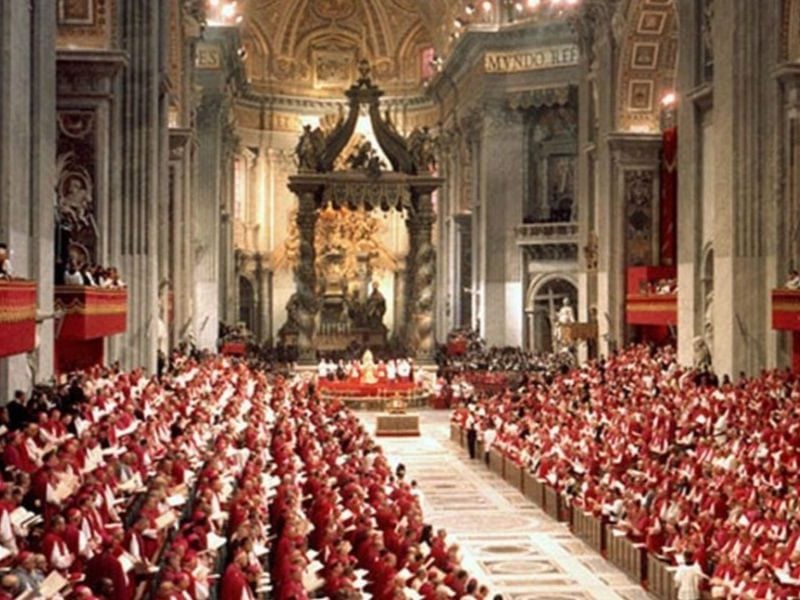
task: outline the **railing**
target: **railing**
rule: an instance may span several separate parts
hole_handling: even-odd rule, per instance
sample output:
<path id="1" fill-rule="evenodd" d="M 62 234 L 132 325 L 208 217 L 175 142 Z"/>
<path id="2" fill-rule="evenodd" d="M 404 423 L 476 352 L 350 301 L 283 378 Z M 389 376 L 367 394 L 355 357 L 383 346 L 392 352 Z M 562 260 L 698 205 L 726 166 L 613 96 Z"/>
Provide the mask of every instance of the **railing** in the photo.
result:
<path id="1" fill-rule="evenodd" d="M 563 243 L 577 243 L 578 239 L 578 223 L 535 223 L 533 224 L 523 224 L 515 227 L 515 237 L 518 244 L 523 245 Z"/>
<path id="2" fill-rule="evenodd" d="M 0 281 L 0 357 L 9 356 L 32 351 L 35 346 L 36 316 L 37 300 L 37 285 L 35 281 L 19 280 L 12 281 Z"/>

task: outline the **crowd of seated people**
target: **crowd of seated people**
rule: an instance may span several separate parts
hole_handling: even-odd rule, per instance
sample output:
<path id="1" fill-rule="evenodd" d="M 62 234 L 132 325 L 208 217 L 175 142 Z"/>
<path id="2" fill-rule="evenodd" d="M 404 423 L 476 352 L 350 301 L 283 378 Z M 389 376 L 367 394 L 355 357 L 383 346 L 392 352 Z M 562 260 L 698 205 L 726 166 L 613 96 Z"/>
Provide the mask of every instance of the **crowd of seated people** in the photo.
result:
<path id="1" fill-rule="evenodd" d="M 465 352 L 456 354 L 448 351 L 446 347 L 439 348 L 437 355 L 437 364 L 440 375 L 445 376 L 449 374 L 468 372 L 516 372 L 525 373 L 533 371 L 542 371 L 570 364 L 570 356 L 559 355 L 550 353 L 537 353 L 527 352 L 518 347 L 489 347 L 476 331 L 469 330 L 461 330 L 450 335 L 457 335 L 467 340 Z"/>
<path id="2" fill-rule="evenodd" d="M 669 295 L 676 294 L 678 290 L 677 278 L 666 278 L 655 281 L 647 282 L 643 293 L 650 295 Z"/>
<path id="3" fill-rule="evenodd" d="M 57 284 L 72 285 L 79 285 L 109 289 L 119 289 L 127 287 L 125 283 L 121 278 L 116 267 L 111 267 L 105 268 L 99 265 L 91 266 L 85 263 L 80 265 L 73 260 L 69 260 L 62 274 L 57 273 Z"/>
<path id="4" fill-rule="evenodd" d="M 174 354 L 169 369 L 158 378 L 106 367 L 73 376 L 55 388 L 37 389 L 29 400 L 20 392 L 0 413 L 0 456 L 4 467 L 0 488 L 0 598 L 14 598 L 24 593 L 45 597 L 131 599 L 146 596 L 186 600 L 239 600 L 264 596 L 292 600 L 316 597 L 351 598 L 364 588 L 376 598 L 403 598 L 412 589 L 423 599 L 485 597 L 460 566 L 457 547 L 447 545 L 445 535 L 433 536 L 424 524 L 413 486 L 389 468 L 387 461 L 355 417 L 340 406 L 320 402 L 305 383 L 250 369 L 244 362 L 212 357 L 196 358 Z"/>
<path id="5" fill-rule="evenodd" d="M 483 438 L 484 444 L 502 452 L 557 490 L 572 505 L 616 524 L 632 541 L 644 544 L 650 553 L 676 565 L 698 565 L 714 598 L 791 598 L 800 593 L 800 379 L 785 371 L 764 372 L 760 377 L 733 382 L 680 368 L 671 349 L 654 350 L 638 346 L 566 373 L 550 372 L 532 376 L 523 388 L 468 402 L 465 407 L 454 412 L 455 421 Z"/>

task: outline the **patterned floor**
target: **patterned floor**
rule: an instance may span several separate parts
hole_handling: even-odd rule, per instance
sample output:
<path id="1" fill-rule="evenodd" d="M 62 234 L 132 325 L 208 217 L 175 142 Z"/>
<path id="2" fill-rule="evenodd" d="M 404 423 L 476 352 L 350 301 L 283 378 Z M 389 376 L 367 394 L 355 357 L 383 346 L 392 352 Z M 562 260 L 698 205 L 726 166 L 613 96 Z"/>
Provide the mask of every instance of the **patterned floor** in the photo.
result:
<path id="1" fill-rule="evenodd" d="M 408 477 L 417 480 L 424 495 L 423 507 L 426 518 L 435 528 L 446 527 L 452 540 L 460 545 L 466 568 L 506 600 L 548 600 L 617 599 L 644 600 L 653 598 L 569 532 L 567 527 L 551 519 L 510 485 L 475 461 L 471 461 L 463 450 L 449 440 L 449 415 L 446 411 L 420 411 L 422 436 L 418 438 L 378 438 L 392 464 L 405 463 Z M 360 413 L 364 422 L 374 431 L 375 413 Z"/>

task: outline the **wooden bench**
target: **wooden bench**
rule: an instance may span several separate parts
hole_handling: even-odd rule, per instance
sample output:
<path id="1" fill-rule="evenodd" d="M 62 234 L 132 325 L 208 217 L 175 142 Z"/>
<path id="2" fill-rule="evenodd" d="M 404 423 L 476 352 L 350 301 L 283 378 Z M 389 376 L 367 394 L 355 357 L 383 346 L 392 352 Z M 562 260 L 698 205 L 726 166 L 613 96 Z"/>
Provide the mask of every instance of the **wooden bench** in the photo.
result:
<path id="1" fill-rule="evenodd" d="M 652 555 L 648 555 L 647 562 L 647 573 L 648 591 L 661 600 L 677 600 L 677 587 L 674 580 L 674 572 L 668 564 Z"/>
<path id="2" fill-rule="evenodd" d="M 465 436 L 464 431 L 462 427 L 455 423 L 450 423 L 450 440 L 454 442 L 459 444 L 462 448 L 465 447 Z"/>
<path id="3" fill-rule="evenodd" d="M 587 543 L 592 548 L 602 555 L 606 549 L 604 544 L 605 540 L 603 524 L 601 519 L 596 517 L 591 513 L 586 512 L 578 508 L 573 508 L 573 531 L 575 535 Z"/>
<path id="4" fill-rule="evenodd" d="M 491 471 L 495 473 L 501 477 L 504 477 L 504 466 L 505 460 L 503 455 L 495 448 L 491 448 L 489 454 L 489 466 Z"/>
<path id="5" fill-rule="evenodd" d="M 506 481 L 512 485 L 518 490 L 522 491 L 522 467 L 513 461 L 505 457 L 504 477 Z"/>
<path id="6" fill-rule="evenodd" d="M 543 482 L 537 479 L 534 474 L 527 471 L 523 472 L 522 487 L 523 494 L 540 508 L 544 509 L 544 486 Z"/>
<path id="7" fill-rule="evenodd" d="M 555 488 L 544 483 L 544 509 L 546 513 L 554 519 L 560 522 L 570 522 L 570 508 Z"/>
<path id="8" fill-rule="evenodd" d="M 647 580 L 647 554 L 643 544 L 635 544 L 625 536 L 614 535 L 612 525 L 607 525 L 606 535 L 608 554 L 608 560 L 618 567 L 632 579 L 640 584 Z"/>

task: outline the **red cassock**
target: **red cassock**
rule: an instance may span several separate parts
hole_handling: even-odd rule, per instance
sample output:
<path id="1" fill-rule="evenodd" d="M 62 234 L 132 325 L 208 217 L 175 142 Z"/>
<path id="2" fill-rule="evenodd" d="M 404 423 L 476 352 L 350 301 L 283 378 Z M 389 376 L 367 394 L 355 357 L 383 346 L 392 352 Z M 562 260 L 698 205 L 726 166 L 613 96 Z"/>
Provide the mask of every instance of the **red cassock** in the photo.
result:
<path id="1" fill-rule="evenodd" d="M 219 600 L 253 600 L 254 597 L 243 571 L 236 563 L 231 563 L 227 568 L 222 579 Z"/>
<path id="2" fill-rule="evenodd" d="M 86 565 L 86 583 L 94 589 L 98 589 L 98 585 L 102 579 L 109 579 L 113 582 L 114 594 L 110 600 L 132 600 L 134 593 L 133 582 L 126 574 L 119 560 L 116 558 L 111 550 L 107 549 L 93 557 Z"/>

